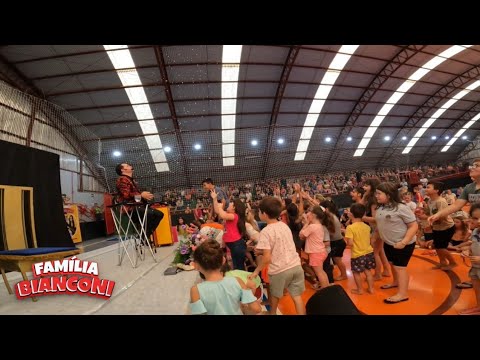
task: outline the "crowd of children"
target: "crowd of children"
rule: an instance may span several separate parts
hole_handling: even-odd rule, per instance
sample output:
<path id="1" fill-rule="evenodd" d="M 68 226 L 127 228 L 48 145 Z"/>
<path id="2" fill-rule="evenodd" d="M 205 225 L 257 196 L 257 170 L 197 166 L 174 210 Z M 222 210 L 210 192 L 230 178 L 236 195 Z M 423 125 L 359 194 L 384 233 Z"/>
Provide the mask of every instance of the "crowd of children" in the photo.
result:
<path id="1" fill-rule="evenodd" d="M 443 183 L 431 182 L 413 194 L 391 182 L 380 183 L 377 179 L 366 179 L 363 187 L 352 189 L 351 196 L 354 204 L 340 216 L 333 202 L 328 200 L 313 198 L 297 184 L 293 184 L 294 194 L 285 200 L 275 196 L 263 197 L 256 210 L 238 200 L 231 201 L 225 210 L 218 199 L 215 188 L 209 189 L 215 212 L 223 222 L 225 249 L 216 241 L 206 241 L 195 250 L 193 262 L 205 281 L 194 286 L 191 291 L 191 313 L 224 314 L 252 314 L 261 312 L 261 281 L 268 290 L 269 314 L 276 314 L 279 301 L 287 291 L 293 301 L 297 314 L 305 314 L 305 305 L 301 296 L 305 289 L 305 277 L 313 278 L 313 289 L 320 289 L 347 278 L 346 266 L 341 259 L 347 245 L 351 250 L 351 268 L 356 286 L 351 292 L 360 295 L 365 291 L 361 274 L 365 274 L 367 293 L 374 293 L 374 282 L 384 277 L 392 277 L 391 283 L 383 285 L 382 289 L 396 289 L 397 293 L 383 300 L 387 304 L 393 304 L 409 300 L 408 290 L 409 284 L 408 264 L 415 248 L 421 246 L 435 251 L 439 259 L 438 269 L 449 271 L 458 265 L 450 251 L 460 251 L 471 263 L 470 277 L 478 298 L 480 279 L 480 249 L 478 223 L 480 216 L 480 205 L 472 205 L 469 219 L 464 212 L 432 219 L 437 214 L 454 202 L 451 191 L 444 192 Z M 233 270 L 226 271 L 227 253 L 231 254 Z M 333 268 L 332 263 L 338 267 L 341 276 L 333 279 Z M 476 314 L 480 310 L 476 308 L 466 310 L 465 314 Z M 265 227 L 261 227 L 255 219 L 254 210 Z"/>

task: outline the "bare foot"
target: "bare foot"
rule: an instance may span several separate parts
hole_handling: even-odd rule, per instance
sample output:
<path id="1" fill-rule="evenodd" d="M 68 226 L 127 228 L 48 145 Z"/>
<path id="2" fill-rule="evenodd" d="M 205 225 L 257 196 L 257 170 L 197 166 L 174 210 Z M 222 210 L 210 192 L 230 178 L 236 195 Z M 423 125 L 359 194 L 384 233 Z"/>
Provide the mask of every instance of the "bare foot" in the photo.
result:
<path id="1" fill-rule="evenodd" d="M 459 312 L 459 315 L 477 315 L 480 311 L 480 307 L 473 307 L 475 308 L 470 308 L 463 310 Z"/>
<path id="2" fill-rule="evenodd" d="M 335 281 L 340 281 L 348 279 L 347 278 L 347 276 L 341 276 L 337 278 L 334 278 Z"/>
<path id="3" fill-rule="evenodd" d="M 402 295 L 398 293 L 388 298 L 389 299 L 393 301 L 397 301 L 405 299 L 408 299 L 408 296 L 402 296 Z"/>
<path id="4" fill-rule="evenodd" d="M 368 288 L 367 291 L 369 294 L 374 294 L 374 288 Z"/>
<path id="5" fill-rule="evenodd" d="M 361 295 L 363 294 L 363 291 L 358 289 L 351 289 L 351 293 Z"/>

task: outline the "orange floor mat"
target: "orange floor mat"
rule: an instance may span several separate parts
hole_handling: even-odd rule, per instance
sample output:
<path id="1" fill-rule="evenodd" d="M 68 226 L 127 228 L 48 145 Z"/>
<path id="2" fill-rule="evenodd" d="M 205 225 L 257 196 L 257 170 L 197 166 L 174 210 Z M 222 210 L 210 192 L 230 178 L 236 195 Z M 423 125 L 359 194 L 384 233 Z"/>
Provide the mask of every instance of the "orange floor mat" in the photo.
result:
<path id="1" fill-rule="evenodd" d="M 382 290 L 380 286 L 391 282 L 393 278 L 385 278 L 375 282 L 375 294 L 369 294 L 365 291 L 363 295 L 352 294 L 350 290 L 356 286 L 350 268 L 350 249 L 345 249 L 343 260 L 347 268 L 348 279 L 338 282 L 347 292 L 358 308 L 366 314 L 375 315 L 439 315 L 443 314 L 452 315 L 458 314 L 460 310 L 476 305 L 473 288 L 460 290 L 455 287 L 456 283 L 470 280 L 468 276 L 469 268 L 463 264 L 460 256 L 454 255 L 459 265 L 451 271 L 434 270 L 430 269 L 438 263 L 438 257 L 426 254 L 424 249 L 416 249 L 409 263 L 408 268 L 410 276 L 409 295 L 409 301 L 393 304 L 385 304 L 382 300 L 396 293 L 394 289 Z M 295 308 L 292 299 L 287 295 L 282 298 L 279 303 L 279 311 L 285 315 L 295 314 Z M 306 289 L 302 297 L 305 302 L 315 293 L 310 283 L 306 281 Z M 339 276 L 338 270 L 335 266 L 334 276 Z M 365 290 L 367 285 L 365 281 Z"/>

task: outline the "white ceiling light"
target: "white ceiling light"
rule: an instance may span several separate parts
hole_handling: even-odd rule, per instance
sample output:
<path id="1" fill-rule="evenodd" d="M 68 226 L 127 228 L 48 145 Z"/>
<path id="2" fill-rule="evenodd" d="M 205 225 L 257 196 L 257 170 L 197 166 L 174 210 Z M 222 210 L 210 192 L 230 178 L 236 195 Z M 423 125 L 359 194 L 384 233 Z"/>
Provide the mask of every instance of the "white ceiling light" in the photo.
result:
<path id="1" fill-rule="evenodd" d="M 165 163 L 155 163 L 155 167 L 157 172 L 164 172 L 169 171 L 169 168 L 168 163 L 164 162 Z"/>
<path id="2" fill-rule="evenodd" d="M 323 107 L 326 99 L 344 67 L 359 46 L 360 45 L 344 45 L 339 50 L 330 64 L 323 77 L 318 87 L 305 120 L 301 136 L 297 145 L 297 149 L 294 159 L 296 161 L 304 160 L 306 151 L 308 147 L 313 131 Z M 326 139 L 327 143 L 332 140 Z"/>
<path id="3" fill-rule="evenodd" d="M 221 91 L 222 100 L 221 101 L 222 127 L 222 148 L 223 166 L 235 166 L 235 132 L 236 112 L 237 96 L 239 72 L 242 49 L 242 45 L 224 45 L 222 53 L 222 68 Z"/>
<path id="4" fill-rule="evenodd" d="M 252 146 L 257 146 L 258 145 L 258 141 L 256 140 L 252 140 L 251 143 Z"/>
<path id="5" fill-rule="evenodd" d="M 223 166 L 234 166 L 234 157 L 223 157 Z"/>
<path id="6" fill-rule="evenodd" d="M 301 134 L 300 139 L 310 139 L 312 135 L 315 128 L 312 126 L 303 126 Z"/>
<path id="7" fill-rule="evenodd" d="M 284 143 L 284 139 L 283 138 L 279 138 L 277 141 L 278 144 L 283 144 Z"/>
<path id="8" fill-rule="evenodd" d="M 297 161 L 303 161 L 305 159 L 306 153 L 307 152 L 297 152 L 295 155 L 295 156 L 294 160 Z"/>
<path id="9" fill-rule="evenodd" d="M 325 140 L 327 142 L 331 142 L 332 138 L 331 140 L 331 137 L 326 137 Z"/>
<path id="10" fill-rule="evenodd" d="M 225 156 L 224 157 L 224 158 L 229 157 L 234 157 L 234 144 L 222 144 L 222 153 L 227 155 Z"/>
<path id="11" fill-rule="evenodd" d="M 119 151 L 114 151 L 113 154 L 113 156 L 118 157 L 119 157 L 123 154 Z"/>
<path id="12" fill-rule="evenodd" d="M 149 136 L 145 136 L 145 139 L 150 150 L 151 149 L 158 149 L 162 148 L 162 144 L 158 135 L 147 135 Z"/>
<path id="13" fill-rule="evenodd" d="M 161 142 L 151 109 L 134 62 L 127 45 L 103 45 L 106 52 L 110 59 L 125 90 L 136 116 L 143 134 L 146 135 L 145 139 L 157 172 L 169 171 L 169 167 L 166 161 Z M 165 159 L 163 163 L 158 163 L 158 159 Z"/>
<path id="14" fill-rule="evenodd" d="M 153 120 L 142 120 L 144 121 L 139 121 L 140 126 L 144 134 L 153 134 L 158 132 L 155 121 Z"/>
<path id="15" fill-rule="evenodd" d="M 299 149 L 300 152 L 306 152 L 308 147 L 309 140 L 300 140 L 297 149 Z"/>
<path id="16" fill-rule="evenodd" d="M 451 138 L 447 135 L 446 137 L 445 135 L 445 139 L 448 140 Z"/>
<path id="17" fill-rule="evenodd" d="M 431 138 L 432 140 L 436 140 L 438 138 L 436 136 L 432 136 Z"/>
<path id="18" fill-rule="evenodd" d="M 407 140 L 407 138 L 408 137 L 404 136 L 403 135 L 402 140 L 406 141 L 404 140 Z"/>
<path id="19" fill-rule="evenodd" d="M 127 92 L 127 96 L 129 97 L 131 104 L 144 104 L 148 103 L 148 100 L 145 93 L 145 92 L 142 86 L 138 87 L 126 88 L 125 91 Z"/>
<path id="20" fill-rule="evenodd" d="M 458 101 L 473 90 L 480 87 L 480 80 L 477 80 L 456 94 L 437 110 L 417 132 L 413 137 L 421 137 L 426 130 L 447 110 Z M 401 152 L 404 154 L 408 153 L 417 141 L 413 142 L 413 138 L 408 145 L 408 148 L 406 148 Z M 468 127 L 463 127 L 462 129 L 465 131 Z M 441 150 L 444 152 L 449 149 L 444 150 L 446 147 Z M 456 142 L 452 138 L 451 143 Z M 449 146 L 450 141 L 446 146 Z"/>
<path id="21" fill-rule="evenodd" d="M 172 151 L 172 148 L 169 146 L 165 146 L 164 149 L 164 151 L 168 153 Z"/>
<path id="22" fill-rule="evenodd" d="M 151 150 L 151 153 L 153 157 L 154 162 L 156 163 L 165 162 L 167 161 L 163 149 L 154 149 L 156 150 Z"/>
<path id="23" fill-rule="evenodd" d="M 463 136 L 462 137 L 463 140 L 467 140 L 469 138 L 465 135 Z"/>
<path id="24" fill-rule="evenodd" d="M 390 97 L 385 104 L 372 121 L 360 144 L 363 144 L 362 147 L 358 146 L 354 156 L 362 156 L 376 130 L 381 124 L 391 109 L 415 83 L 433 69 L 451 57 L 473 45 L 466 45 L 462 46 L 456 45 L 449 48 L 433 58 L 418 69 L 407 79 L 404 81 Z M 374 129 L 373 132 L 369 132 L 370 129 Z M 365 143 L 362 142 L 366 139 Z"/>
<path id="25" fill-rule="evenodd" d="M 194 147 L 194 149 L 199 150 L 202 148 L 200 144 L 195 144 Z"/>
<path id="26" fill-rule="evenodd" d="M 384 137 L 385 142 L 386 141 L 390 141 L 391 137 L 387 135 L 387 136 Z"/>
<path id="27" fill-rule="evenodd" d="M 347 138 L 348 143 L 349 142 L 352 141 L 352 137 L 350 136 L 348 137 Z"/>

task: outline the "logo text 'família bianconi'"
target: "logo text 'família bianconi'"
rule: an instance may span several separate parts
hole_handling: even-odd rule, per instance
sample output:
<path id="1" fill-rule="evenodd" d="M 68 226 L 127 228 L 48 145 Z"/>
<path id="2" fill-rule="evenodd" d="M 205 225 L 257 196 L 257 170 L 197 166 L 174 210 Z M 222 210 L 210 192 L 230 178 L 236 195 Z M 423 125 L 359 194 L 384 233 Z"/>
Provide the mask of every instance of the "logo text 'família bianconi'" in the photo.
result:
<path id="1" fill-rule="evenodd" d="M 107 299 L 111 297 L 115 283 L 114 281 L 99 278 L 98 264 L 96 262 L 84 261 L 74 257 L 68 259 L 40 262 L 32 265 L 33 274 L 35 278 L 31 280 L 24 280 L 16 284 L 15 288 L 15 292 L 18 299 L 23 299 L 35 296 L 63 294 L 74 294 L 85 295 Z"/>

